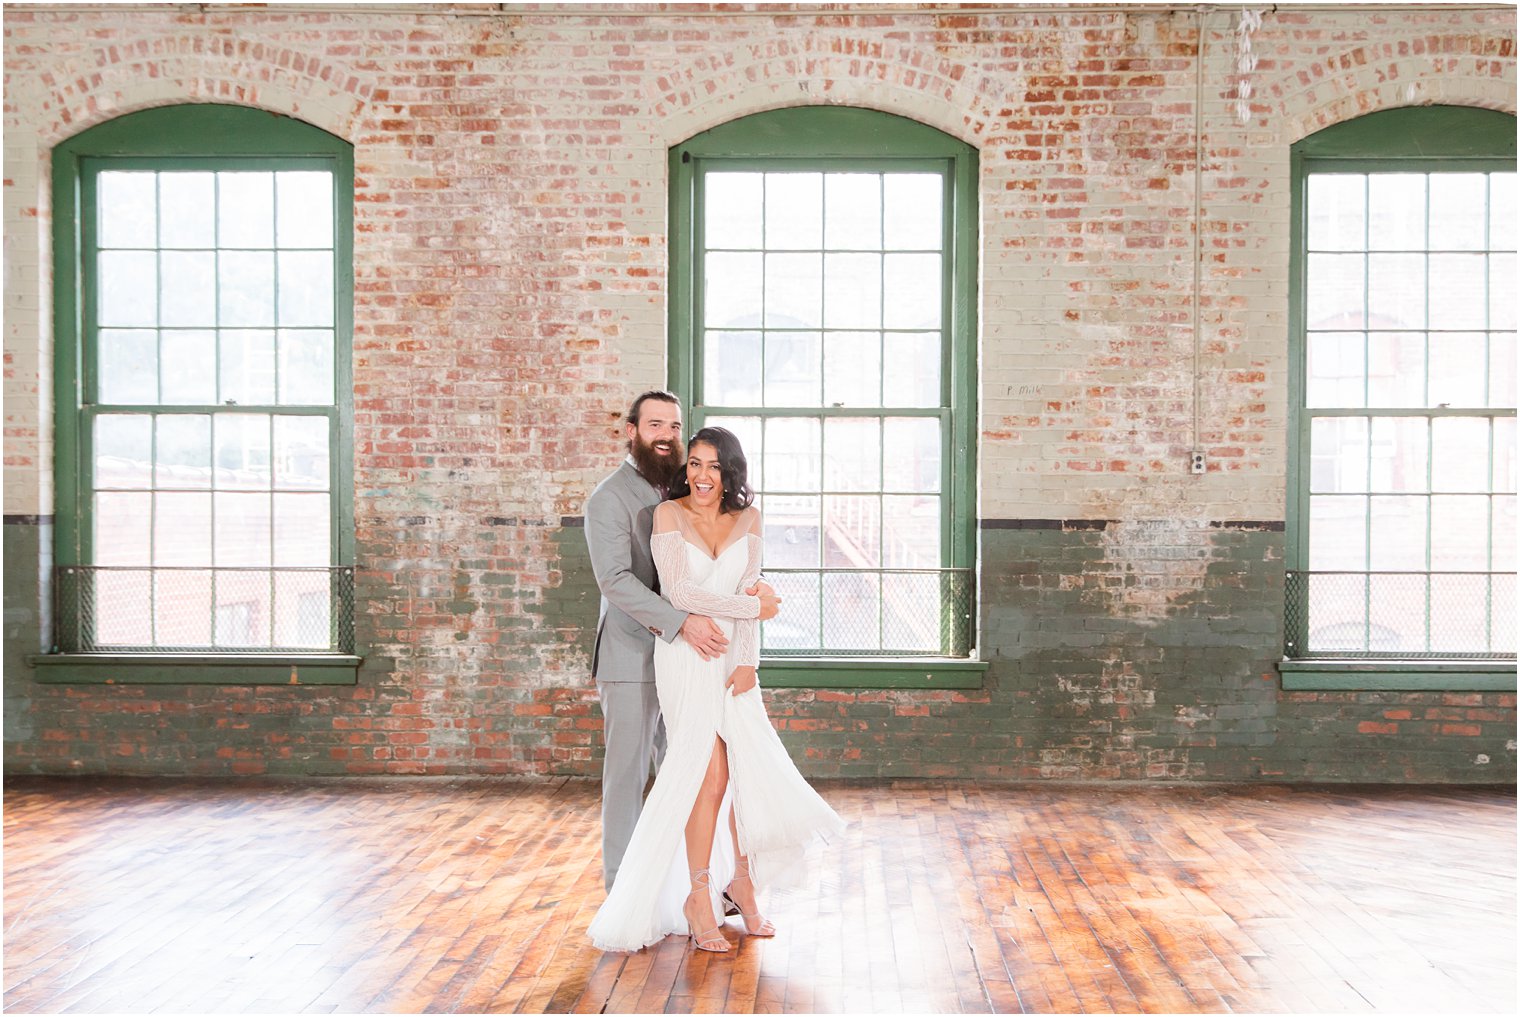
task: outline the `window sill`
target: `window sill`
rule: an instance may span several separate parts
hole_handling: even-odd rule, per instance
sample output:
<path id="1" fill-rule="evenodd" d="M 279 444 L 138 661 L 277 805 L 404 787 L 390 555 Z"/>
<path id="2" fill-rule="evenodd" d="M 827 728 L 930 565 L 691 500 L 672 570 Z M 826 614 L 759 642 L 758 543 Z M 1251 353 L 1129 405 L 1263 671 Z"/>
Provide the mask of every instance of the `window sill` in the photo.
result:
<path id="1" fill-rule="evenodd" d="M 1515 662 L 1476 660 L 1408 660 L 1402 661 L 1317 659 L 1313 660 L 1281 660 L 1278 665 L 1284 691 L 1515 691 L 1517 687 Z"/>
<path id="2" fill-rule="evenodd" d="M 356 685 L 361 656 L 330 654 L 60 653 L 29 655 L 25 661 L 36 669 L 38 682 L 48 684 L 176 684 L 217 685 Z"/>
<path id="3" fill-rule="evenodd" d="M 761 659 L 759 674 L 761 686 L 768 688 L 849 688 L 872 689 L 919 688 L 980 689 L 989 663 L 981 661 L 940 658 L 813 658 L 770 657 Z"/>

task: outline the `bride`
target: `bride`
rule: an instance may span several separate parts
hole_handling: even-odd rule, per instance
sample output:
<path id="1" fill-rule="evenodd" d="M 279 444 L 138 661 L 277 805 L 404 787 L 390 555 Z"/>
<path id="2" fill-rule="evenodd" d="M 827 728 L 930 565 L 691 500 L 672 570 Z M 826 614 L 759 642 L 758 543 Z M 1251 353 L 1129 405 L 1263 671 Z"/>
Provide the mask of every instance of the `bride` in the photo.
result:
<path id="1" fill-rule="evenodd" d="M 843 832 L 844 822 L 802 779 L 768 720 L 757 683 L 758 621 L 773 616 L 780 598 L 742 594 L 759 580 L 762 539 L 760 516 L 747 483 L 747 463 L 737 438 L 724 428 L 707 427 L 692 436 L 684 474 L 677 472 L 670 499 L 656 507 L 651 548 L 658 569 L 661 593 L 679 609 L 713 617 L 730 638 L 727 656 L 706 662 L 682 640 L 655 642 L 656 687 L 667 735 L 667 751 L 609 894 L 587 931 L 595 946 L 606 951 L 637 951 L 675 932 L 687 932 L 700 950 L 728 952 L 715 888 L 725 886 L 750 936 L 774 936 L 775 928 L 758 910 L 756 890 L 801 876 L 804 850 L 816 840 L 830 840 Z"/>

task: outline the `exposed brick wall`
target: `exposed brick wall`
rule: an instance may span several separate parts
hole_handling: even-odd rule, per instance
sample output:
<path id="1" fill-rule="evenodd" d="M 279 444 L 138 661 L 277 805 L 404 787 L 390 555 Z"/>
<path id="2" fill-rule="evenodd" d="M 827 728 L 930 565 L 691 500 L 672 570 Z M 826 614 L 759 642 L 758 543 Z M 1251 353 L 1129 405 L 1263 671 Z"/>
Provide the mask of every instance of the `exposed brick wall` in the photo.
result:
<path id="1" fill-rule="evenodd" d="M 810 102 L 867 105 L 920 120 L 976 145 L 981 154 L 979 514 L 994 525 L 982 531 L 982 649 L 993 666 L 979 691 L 775 692 L 771 702 L 784 737 L 810 773 L 1125 778 L 1514 779 L 1514 695 L 1280 693 L 1273 666 L 1281 630 L 1282 532 L 1212 523 L 1283 519 L 1287 410 L 1288 145 L 1320 127 L 1375 109 L 1436 101 L 1515 110 L 1514 11 L 1272 11 L 1249 37 L 1257 67 L 1242 74 L 1235 13 L 1208 14 L 1204 59 L 1198 441 L 1211 458 L 1206 477 L 1187 476 L 1183 454 L 1192 444 L 1195 13 L 1166 11 L 977 14 L 666 12 L 624 17 L 188 10 L 61 11 L 15 7 L 5 17 L 6 766 L 11 770 L 161 772 L 596 772 L 600 723 L 586 670 L 595 603 L 576 517 L 592 484 L 618 461 L 616 417 L 633 392 L 664 381 L 666 149 L 699 131 L 755 111 Z M 356 688 L 58 687 L 37 685 L 21 658 L 44 640 L 42 562 L 52 506 L 49 148 L 64 137 L 123 112 L 184 100 L 242 103 L 292 114 L 355 144 L 355 486 L 363 672 Z M 1088 527 L 997 529 L 997 520 L 1084 519 Z"/>

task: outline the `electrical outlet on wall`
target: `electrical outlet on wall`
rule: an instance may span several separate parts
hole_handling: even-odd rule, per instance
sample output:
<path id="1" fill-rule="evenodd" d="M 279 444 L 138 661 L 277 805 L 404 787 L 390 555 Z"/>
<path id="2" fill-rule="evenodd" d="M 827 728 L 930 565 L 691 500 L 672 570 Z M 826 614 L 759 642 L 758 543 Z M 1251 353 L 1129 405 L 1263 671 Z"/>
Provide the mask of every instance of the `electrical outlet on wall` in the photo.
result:
<path id="1" fill-rule="evenodd" d="M 1206 460 L 1205 453 L 1200 450 L 1190 452 L 1189 460 L 1191 473 L 1197 475 L 1203 475 L 1206 471 Z"/>

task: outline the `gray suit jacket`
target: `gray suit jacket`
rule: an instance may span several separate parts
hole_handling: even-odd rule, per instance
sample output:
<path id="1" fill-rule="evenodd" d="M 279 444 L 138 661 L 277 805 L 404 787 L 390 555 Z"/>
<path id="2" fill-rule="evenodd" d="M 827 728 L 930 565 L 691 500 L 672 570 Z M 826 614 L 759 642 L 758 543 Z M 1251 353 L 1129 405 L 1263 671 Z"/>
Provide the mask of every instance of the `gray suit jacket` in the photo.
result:
<path id="1" fill-rule="evenodd" d="M 688 615 L 654 592 L 658 580 L 650 548 L 653 512 L 661 500 L 659 493 L 627 461 L 597 486 L 584 508 L 585 531 L 594 574 L 602 595 L 592 665 L 593 677 L 602 682 L 654 682 L 653 649 L 656 628 L 667 642 L 674 640 Z"/>

